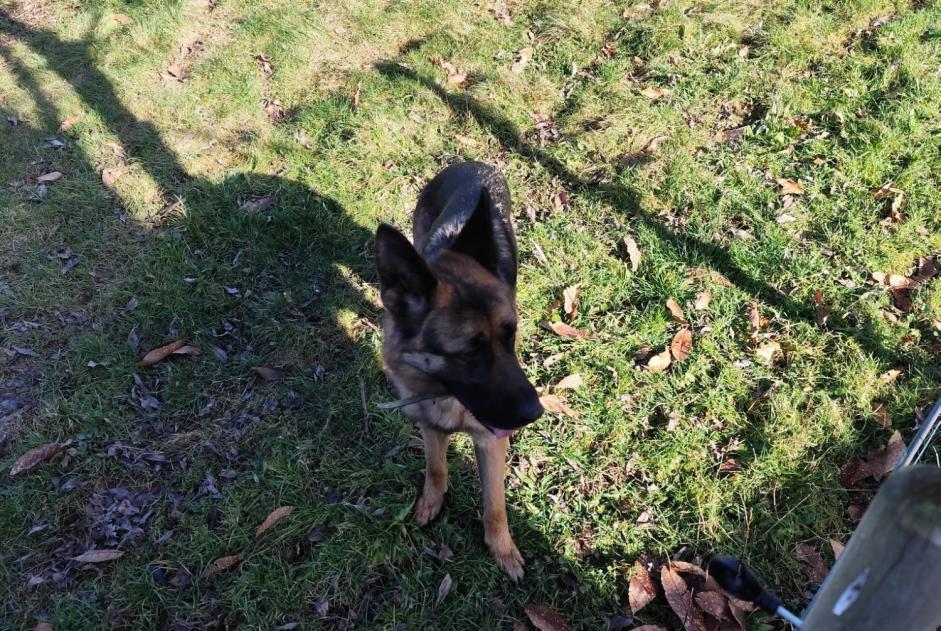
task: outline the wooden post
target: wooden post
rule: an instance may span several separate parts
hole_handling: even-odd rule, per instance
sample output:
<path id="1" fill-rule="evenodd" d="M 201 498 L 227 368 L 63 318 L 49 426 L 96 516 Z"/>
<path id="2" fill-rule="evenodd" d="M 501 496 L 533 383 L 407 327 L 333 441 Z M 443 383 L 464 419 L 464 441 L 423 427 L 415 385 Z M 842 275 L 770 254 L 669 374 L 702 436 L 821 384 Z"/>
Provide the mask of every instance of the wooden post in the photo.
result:
<path id="1" fill-rule="evenodd" d="M 930 466 L 911 466 L 898 469 L 883 484 L 836 564 L 812 602 L 801 631 L 934 631 L 941 626 L 941 468 Z"/>

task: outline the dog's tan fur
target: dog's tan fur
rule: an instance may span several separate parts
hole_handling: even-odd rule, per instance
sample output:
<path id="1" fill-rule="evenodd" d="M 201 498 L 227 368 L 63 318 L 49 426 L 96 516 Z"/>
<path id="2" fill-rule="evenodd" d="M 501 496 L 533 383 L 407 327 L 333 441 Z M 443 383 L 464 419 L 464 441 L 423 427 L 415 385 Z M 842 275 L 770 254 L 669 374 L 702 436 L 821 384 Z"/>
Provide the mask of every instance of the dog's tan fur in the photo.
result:
<path id="1" fill-rule="evenodd" d="M 484 426 L 455 398 L 445 396 L 405 406 L 402 412 L 420 428 L 424 440 L 426 467 L 424 487 L 415 509 L 417 523 L 423 527 L 436 517 L 441 510 L 448 483 L 447 449 L 450 433 L 465 432 L 472 437 L 482 486 L 485 540 L 498 564 L 515 581 L 522 579 L 524 561 L 513 540 L 509 530 L 504 498 L 506 457 L 509 439 L 498 437 Z M 489 341 L 497 340 L 505 326 L 516 321 L 514 292 L 467 255 L 446 251 L 430 266 L 438 281 L 422 330 L 423 334 L 439 339 L 449 354 L 459 355 L 475 336 L 482 336 Z M 403 356 L 412 351 L 393 318 L 387 314 L 384 323 L 383 357 L 388 377 L 402 398 L 434 390 L 428 375 L 404 361 Z M 470 310 L 465 303 L 468 295 L 490 297 L 483 301 L 477 300 Z"/>

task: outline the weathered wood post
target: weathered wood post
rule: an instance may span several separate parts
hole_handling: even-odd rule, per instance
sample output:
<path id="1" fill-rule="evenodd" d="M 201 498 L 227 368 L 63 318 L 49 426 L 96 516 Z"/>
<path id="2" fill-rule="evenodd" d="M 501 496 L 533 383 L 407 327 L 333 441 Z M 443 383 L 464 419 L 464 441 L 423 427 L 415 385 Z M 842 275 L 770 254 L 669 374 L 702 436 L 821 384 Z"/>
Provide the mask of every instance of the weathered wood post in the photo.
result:
<path id="1" fill-rule="evenodd" d="M 835 566 L 810 605 L 801 631 L 934 631 L 941 626 L 941 468 L 930 466 L 908 466 L 895 471 L 883 484 Z"/>

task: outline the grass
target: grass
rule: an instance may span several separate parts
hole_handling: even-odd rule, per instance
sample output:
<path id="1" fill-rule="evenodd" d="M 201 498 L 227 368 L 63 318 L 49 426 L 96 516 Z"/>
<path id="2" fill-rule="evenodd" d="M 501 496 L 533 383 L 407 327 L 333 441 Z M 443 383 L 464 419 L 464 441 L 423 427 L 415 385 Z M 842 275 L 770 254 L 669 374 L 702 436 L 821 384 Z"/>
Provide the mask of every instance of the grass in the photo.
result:
<path id="1" fill-rule="evenodd" d="M 845 540 L 853 528 L 837 469 L 889 438 L 872 414 L 873 401 L 884 404 L 907 439 L 918 411 L 938 396 L 941 287 L 936 280 L 915 292 L 911 312 L 894 311 L 888 293 L 869 280 L 872 271 L 905 274 L 921 257 L 941 252 L 939 113 L 941 109 L 941 9 L 927 2 L 847 1 L 604 3 L 510 2 L 511 25 L 498 19 L 489 3 L 431 2 L 268 3 L 143 1 L 0 3 L 0 244 L 0 395 L 9 413 L 0 420 L 0 465 L 48 441 L 74 440 L 69 456 L 0 484 L 0 629 L 29 628 L 46 619 L 59 628 L 267 628 L 298 620 L 310 628 L 500 628 L 522 618 L 525 603 L 550 604 L 583 629 L 601 629 L 610 615 L 625 611 L 629 568 L 639 554 L 692 557 L 716 551 L 742 556 L 796 609 L 812 590 L 792 550 L 807 541 L 829 556 L 827 539 Z M 578 372 L 586 385 L 564 396 L 579 418 L 547 417 L 515 439 L 508 479 L 511 529 L 528 563 L 525 583 L 514 589 L 491 562 L 482 540 L 476 475 L 468 440 L 454 440 L 451 489 L 442 518 L 423 532 L 409 518 L 424 460 L 402 416 L 374 407 L 390 396 L 379 365 L 380 317 L 370 240 L 378 220 L 406 228 L 418 189 L 444 164 L 464 158 L 488 161 L 504 171 L 513 193 L 521 255 L 521 352 L 528 374 L 542 388 Z M 119 561 L 84 570 L 63 560 L 107 541 L 90 507 L 114 487 L 156 493 L 152 512 Z M 680 328 L 663 305 L 670 296 L 682 306 L 695 336 L 691 358 L 655 374 L 634 365 L 639 348 L 662 349 Z M 143 351 L 182 337 L 204 352 L 141 369 L 127 338 L 133 331 Z M 595 341 L 568 341 L 538 327 L 548 317 L 596 333 Z M 141 412 L 131 394 L 135 373 L 160 402 L 159 411 Z M 891 181 L 902 194 L 900 222 L 885 222 L 891 202 L 871 192 Z M 258 539 L 254 528 L 279 505 L 295 505 L 295 512 Z M 234 570 L 200 578 L 210 560 L 235 553 L 243 560 Z M 664 603 L 638 614 L 638 623 L 678 624 Z M 578 316 L 561 315 L 562 290 L 581 286 Z M 40 201 L 29 199 L 36 176 L 62 171 Z M 549 118 L 561 136 L 541 143 L 533 114 Z M 450 84 L 438 57 L 469 75 L 466 88 Z M 275 194 L 278 202 L 261 212 L 240 209 L 244 200 Z M 643 258 L 632 272 L 622 240 L 635 238 Z M 805 193 L 784 199 L 777 178 L 796 179 Z M 815 320 L 815 290 L 833 313 L 823 327 Z M 752 337 L 747 313 L 753 303 L 767 323 Z M 283 368 L 282 381 L 260 381 L 256 366 Z M 509 69 L 524 46 L 535 53 L 522 73 Z M 67 274 L 55 252 L 67 248 L 80 259 Z M 783 349 L 768 363 L 755 350 L 772 340 Z M 442 604 L 434 601 L 445 573 L 455 585 Z M 264 100 L 280 102 L 284 119 L 269 119 Z M 429 554 L 443 543 L 455 552 L 450 562 Z M 738 141 L 726 142 L 723 130 L 748 126 Z M 185 83 L 165 74 L 172 62 L 184 69 Z M 703 290 L 712 293 L 708 309 L 692 307 Z M 782 628 L 755 613 L 753 628 Z M 272 76 L 260 72 L 258 54 L 272 60 Z M 139 459 L 137 449 L 161 452 L 161 461 Z M 889 385 L 879 376 L 895 367 L 903 373 Z M 654 101 L 641 94 L 650 86 L 667 91 Z M 553 198 L 563 191 L 569 204 L 554 211 Z M 730 457 L 741 470 L 719 471 Z M 118 169 L 109 186 L 100 175 Z"/>

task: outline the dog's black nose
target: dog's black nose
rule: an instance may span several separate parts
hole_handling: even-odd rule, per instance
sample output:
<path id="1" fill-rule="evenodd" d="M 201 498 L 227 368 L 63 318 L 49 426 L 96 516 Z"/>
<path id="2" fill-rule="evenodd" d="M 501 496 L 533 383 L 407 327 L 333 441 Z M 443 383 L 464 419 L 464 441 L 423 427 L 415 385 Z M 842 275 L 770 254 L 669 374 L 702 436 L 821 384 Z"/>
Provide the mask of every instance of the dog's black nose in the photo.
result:
<path id="1" fill-rule="evenodd" d="M 538 419 L 544 413 L 544 409 L 538 398 L 534 397 L 530 399 L 523 400 L 517 407 L 517 415 L 520 421 L 526 424 L 530 423 Z"/>

